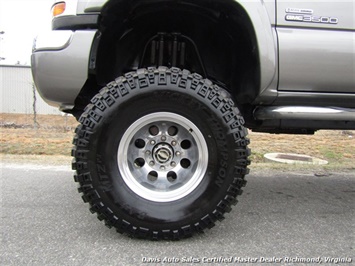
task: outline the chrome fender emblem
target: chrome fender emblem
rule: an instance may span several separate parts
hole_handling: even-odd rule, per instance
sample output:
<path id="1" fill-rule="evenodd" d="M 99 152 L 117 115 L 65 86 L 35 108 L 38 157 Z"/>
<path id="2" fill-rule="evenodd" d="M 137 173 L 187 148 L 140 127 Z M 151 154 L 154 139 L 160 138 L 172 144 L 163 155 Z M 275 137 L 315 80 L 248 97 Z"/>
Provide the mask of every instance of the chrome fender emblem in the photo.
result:
<path id="1" fill-rule="evenodd" d="M 308 9 L 292 8 L 287 8 L 286 11 L 286 13 L 291 13 L 306 14 L 313 14 L 313 10 L 312 9 Z"/>
<path id="2" fill-rule="evenodd" d="M 326 16 L 313 16 L 313 10 L 311 9 L 290 8 L 289 8 L 286 8 L 285 12 L 287 13 L 284 20 L 289 21 L 302 22 L 315 23 L 336 24 L 339 22 L 338 18 Z"/>

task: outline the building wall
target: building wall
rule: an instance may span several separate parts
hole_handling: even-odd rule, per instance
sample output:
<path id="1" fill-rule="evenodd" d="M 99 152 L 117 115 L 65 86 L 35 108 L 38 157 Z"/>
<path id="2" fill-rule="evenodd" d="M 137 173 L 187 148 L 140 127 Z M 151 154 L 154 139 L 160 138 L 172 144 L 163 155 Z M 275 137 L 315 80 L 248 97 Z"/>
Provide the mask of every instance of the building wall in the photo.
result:
<path id="1" fill-rule="evenodd" d="M 50 106 L 44 102 L 36 90 L 33 90 L 34 84 L 30 67 L 28 66 L 16 66 L 0 65 L 0 113 L 10 113 L 29 114 L 33 114 L 36 109 L 36 114 L 53 114 L 57 115 L 62 114 L 57 108 Z M 35 110 L 34 108 L 34 102 L 35 103 Z"/>

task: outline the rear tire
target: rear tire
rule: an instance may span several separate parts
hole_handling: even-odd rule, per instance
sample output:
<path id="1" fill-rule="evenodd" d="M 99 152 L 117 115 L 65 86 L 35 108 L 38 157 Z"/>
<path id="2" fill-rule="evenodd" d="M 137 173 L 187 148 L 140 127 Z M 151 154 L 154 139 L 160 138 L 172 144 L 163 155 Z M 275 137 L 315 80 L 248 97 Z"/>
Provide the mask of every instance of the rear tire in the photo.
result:
<path id="1" fill-rule="evenodd" d="M 72 169 L 76 170 L 75 181 L 79 183 L 79 190 L 83 195 L 83 200 L 90 203 L 90 211 L 97 214 L 99 219 L 104 220 L 107 227 L 115 227 L 117 231 L 135 237 L 153 239 L 180 239 L 214 226 L 216 220 L 224 220 L 224 214 L 230 211 L 246 182 L 244 178 L 248 171 L 250 150 L 246 147 L 250 141 L 246 138 L 247 132 L 243 125 L 244 121 L 227 92 L 197 74 L 175 68 L 158 67 L 138 70 L 127 74 L 110 83 L 94 97 L 79 120 L 81 124 L 77 127 L 72 154 L 74 158 Z"/>

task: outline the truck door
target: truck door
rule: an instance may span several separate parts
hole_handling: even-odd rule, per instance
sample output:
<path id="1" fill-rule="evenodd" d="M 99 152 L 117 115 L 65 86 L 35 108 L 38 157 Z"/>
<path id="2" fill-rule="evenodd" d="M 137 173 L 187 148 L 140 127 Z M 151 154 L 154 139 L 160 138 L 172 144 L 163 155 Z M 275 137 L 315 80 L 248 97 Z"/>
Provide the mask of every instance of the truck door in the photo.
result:
<path id="1" fill-rule="evenodd" d="M 355 0 L 333 1 L 325 0 L 323 1 L 277 0 L 277 31 L 279 42 L 279 69 L 280 73 L 279 88 L 280 91 L 292 91 L 336 93 L 355 93 Z"/>

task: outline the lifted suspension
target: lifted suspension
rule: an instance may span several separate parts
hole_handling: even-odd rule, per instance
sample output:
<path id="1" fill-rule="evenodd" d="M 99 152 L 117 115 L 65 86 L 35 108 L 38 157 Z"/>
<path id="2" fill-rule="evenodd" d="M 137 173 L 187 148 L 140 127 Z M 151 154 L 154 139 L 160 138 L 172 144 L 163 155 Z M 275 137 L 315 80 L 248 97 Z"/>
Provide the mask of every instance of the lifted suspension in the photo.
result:
<path id="1" fill-rule="evenodd" d="M 202 73 L 207 78 L 207 73 L 198 49 L 194 41 L 190 38 L 180 33 L 175 32 L 171 33 L 160 32 L 156 34 L 156 35 L 149 39 L 144 48 L 139 65 L 139 67 L 154 66 L 161 66 L 185 68 Z"/>

